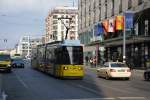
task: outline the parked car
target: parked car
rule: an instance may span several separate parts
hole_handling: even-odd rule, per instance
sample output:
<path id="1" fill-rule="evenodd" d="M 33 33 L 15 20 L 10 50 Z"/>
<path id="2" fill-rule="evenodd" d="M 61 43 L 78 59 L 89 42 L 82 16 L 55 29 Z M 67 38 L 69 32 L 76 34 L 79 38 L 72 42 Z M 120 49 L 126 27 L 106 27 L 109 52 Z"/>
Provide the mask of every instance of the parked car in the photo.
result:
<path id="1" fill-rule="evenodd" d="M 24 60 L 20 58 L 15 58 L 17 59 L 12 59 L 12 64 L 10 65 L 14 68 L 24 68 L 25 64 L 24 65 Z"/>
<path id="2" fill-rule="evenodd" d="M 144 75 L 144 79 L 148 81 L 149 79 L 150 81 L 150 69 L 149 67 L 146 71 L 145 69 Z"/>
<path id="3" fill-rule="evenodd" d="M 99 68 L 97 68 L 97 76 L 99 77 L 103 77 L 107 79 L 112 78 L 123 78 L 129 80 L 131 76 L 131 71 L 129 67 L 125 64 L 121 62 L 105 62 L 107 63 L 103 63 L 105 64 Z"/>

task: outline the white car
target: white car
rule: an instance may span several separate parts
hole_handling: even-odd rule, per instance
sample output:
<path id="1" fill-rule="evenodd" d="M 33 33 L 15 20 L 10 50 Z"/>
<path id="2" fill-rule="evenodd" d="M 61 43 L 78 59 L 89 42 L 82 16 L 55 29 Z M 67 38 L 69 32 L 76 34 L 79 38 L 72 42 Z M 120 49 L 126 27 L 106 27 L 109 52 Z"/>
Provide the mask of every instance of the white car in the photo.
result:
<path id="1" fill-rule="evenodd" d="M 112 78 L 123 78 L 129 80 L 131 76 L 131 71 L 129 67 L 127 67 L 127 65 L 121 62 L 106 62 L 104 65 L 98 68 L 97 69 L 97 76 L 99 77 L 103 77 L 107 79 Z"/>

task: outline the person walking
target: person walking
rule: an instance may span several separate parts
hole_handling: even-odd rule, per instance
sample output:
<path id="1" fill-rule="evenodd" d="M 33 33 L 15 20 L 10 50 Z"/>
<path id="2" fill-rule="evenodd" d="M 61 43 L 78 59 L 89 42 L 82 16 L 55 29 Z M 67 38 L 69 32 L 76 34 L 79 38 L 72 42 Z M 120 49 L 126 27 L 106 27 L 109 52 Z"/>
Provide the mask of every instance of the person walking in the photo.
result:
<path id="1" fill-rule="evenodd" d="M 85 58 L 86 66 L 87 64 L 88 66 L 89 58 L 87 55 Z"/>
<path id="2" fill-rule="evenodd" d="M 97 60 L 95 55 L 95 57 L 93 59 L 93 67 L 96 67 Z"/>
<path id="3" fill-rule="evenodd" d="M 93 66 L 93 59 L 94 58 L 90 57 L 90 64 L 92 68 Z"/>

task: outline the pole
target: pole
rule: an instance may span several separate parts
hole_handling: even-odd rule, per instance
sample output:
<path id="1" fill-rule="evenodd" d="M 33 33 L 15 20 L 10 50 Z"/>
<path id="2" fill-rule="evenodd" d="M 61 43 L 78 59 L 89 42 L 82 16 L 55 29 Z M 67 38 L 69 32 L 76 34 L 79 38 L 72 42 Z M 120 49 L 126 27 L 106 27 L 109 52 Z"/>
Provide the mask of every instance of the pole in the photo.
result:
<path id="1" fill-rule="evenodd" d="M 30 36 L 28 36 L 28 47 L 27 58 L 29 58 L 29 51 L 30 47 L 29 49 L 30 43 Z"/>
<path id="2" fill-rule="evenodd" d="M 126 29 L 125 24 L 126 26 L 125 15 L 124 17 L 124 24 L 123 37 L 123 61 L 125 64 L 126 60 Z"/>

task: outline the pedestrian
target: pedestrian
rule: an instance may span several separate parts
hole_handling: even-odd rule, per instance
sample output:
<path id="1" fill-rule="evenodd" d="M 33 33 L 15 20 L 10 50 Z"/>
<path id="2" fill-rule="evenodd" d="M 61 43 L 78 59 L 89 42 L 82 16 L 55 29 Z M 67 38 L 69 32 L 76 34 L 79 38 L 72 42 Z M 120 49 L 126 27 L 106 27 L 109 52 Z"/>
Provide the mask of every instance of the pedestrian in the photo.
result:
<path id="1" fill-rule="evenodd" d="M 96 67 L 97 60 L 95 55 L 95 57 L 93 59 L 93 67 Z"/>
<path id="2" fill-rule="evenodd" d="M 88 65 L 89 59 L 89 57 L 87 56 L 85 57 L 86 65 Z"/>
<path id="3" fill-rule="evenodd" d="M 94 58 L 90 57 L 90 64 L 92 68 L 93 66 L 93 59 Z"/>

